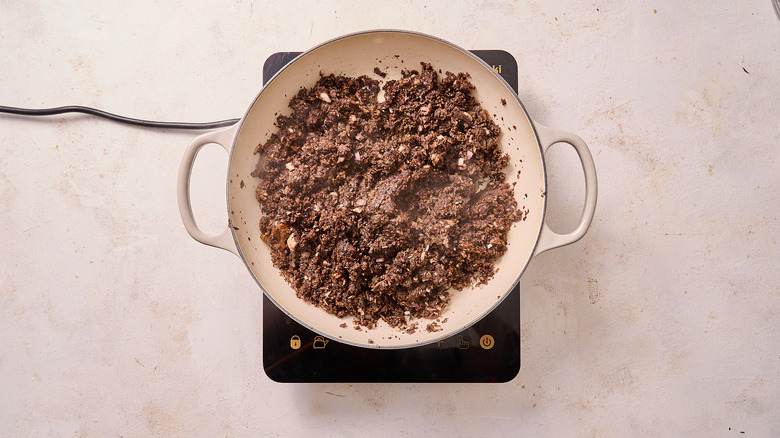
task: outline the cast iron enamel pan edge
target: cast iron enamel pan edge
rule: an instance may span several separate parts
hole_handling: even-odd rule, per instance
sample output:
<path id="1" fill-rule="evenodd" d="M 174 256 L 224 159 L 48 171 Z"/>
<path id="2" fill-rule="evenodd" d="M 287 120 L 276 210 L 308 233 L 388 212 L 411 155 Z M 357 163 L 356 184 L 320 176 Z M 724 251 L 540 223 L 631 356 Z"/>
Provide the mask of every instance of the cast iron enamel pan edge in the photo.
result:
<path id="1" fill-rule="evenodd" d="M 185 229 L 196 241 L 232 252 L 241 258 L 265 294 L 290 317 L 315 332 L 341 342 L 366 348 L 405 348 L 423 345 L 447 338 L 471 326 L 493 310 L 514 287 L 532 257 L 544 251 L 576 242 L 586 233 L 594 216 L 597 194 L 596 169 L 587 145 L 578 136 L 544 127 L 532 120 L 511 88 L 492 68 L 469 52 L 435 37 L 406 31 L 380 30 L 351 34 L 328 41 L 303 53 L 277 73 L 260 92 L 240 122 L 228 128 L 207 133 L 195 139 L 185 150 L 178 176 L 178 203 Z M 288 101 L 301 87 L 310 87 L 318 80 L 320 72 L 358 76 L 363 74 L 374 77 L 373 68 L 379 67 L 388 74 L 386 80 L 399 78 L 402 68 L 418 69 L 421 61 L 431 63 L 437 70 L 469 73 L 476 88 L 475 96 L 502 127 L 501 146 L 511 157 L 507 182 L 517 182 L 514 193 L 519 205 L 528 208 L 526 220 L 516 223 L 508 234 L 508 251 L 496 262 L 497 272 L 486 286 L 466 289 L 454 293 L 451 301 L 442 313 L 442 331 L 426 332 L 427 320 L 420 320 L 420 328 L 413 334 L 405 333 L 381 323 L 372 330 L 354 330 L 350 318 L 340 319 L 298 298 L 271 261 L 270 252 L 259 235 L 258 224 L 261 214 L 255 195 L 256 180 L 250 175 L 256 165 L 255 147 L 275 131 L 275 114 L 289 114 Z M 573 146 L 579 156 L 585 176 L 585 201 L 579 225 L 569 234 L 556 234 L 544 224 L 546 184 L 544 153 L 552 145 L 560 142 Z M 210 235 L 199 229 L 193 217 L 189 191 L 190 174 L 197 153 L 204 145 L 217 143 L 229 152 L 227 180 L 227 208 L 230 225 L 218 235 Z"/>

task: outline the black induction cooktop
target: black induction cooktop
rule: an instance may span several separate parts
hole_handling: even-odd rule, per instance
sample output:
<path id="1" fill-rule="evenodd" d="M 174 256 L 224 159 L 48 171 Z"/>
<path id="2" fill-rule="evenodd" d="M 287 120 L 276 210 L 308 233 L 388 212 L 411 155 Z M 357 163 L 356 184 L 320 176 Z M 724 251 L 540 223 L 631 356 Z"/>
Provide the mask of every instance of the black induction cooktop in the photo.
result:
<path id="1" fill-rule="evenodd" d="M 282 383 L 359 382 L 507 382 L 516 376 L 520 368 L 520 309 L 519 286 L 516 286 L 493 312 L 469 328 L 445 340 L 423 346 L 403 349 L 375 349 L 356 347 L 323 337 L 295 322 L 273 304 L 267 297 L 263 295 L 263 368 L 270 379 Z M 518 73 L 516 59 L 507 52 L 499 50 L 473 50 L 472 52 L 494 68 L 517 93 Z M 302 52 L 279 52 L 269 57 L 263 65 L 263 84 Z"/>

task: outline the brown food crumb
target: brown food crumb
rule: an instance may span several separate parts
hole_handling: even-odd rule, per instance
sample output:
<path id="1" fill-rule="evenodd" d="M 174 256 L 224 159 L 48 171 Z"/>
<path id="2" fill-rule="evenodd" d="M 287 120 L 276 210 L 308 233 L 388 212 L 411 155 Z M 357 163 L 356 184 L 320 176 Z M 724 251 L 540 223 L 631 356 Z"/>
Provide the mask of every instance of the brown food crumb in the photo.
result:
<path id="1" fill-rule="evenodd" d="M 343 323 L 338 326 L 341 328 L 346 328 L 347 326 L 347 324 L 345 323 Z"/>
<path id="2" fill-rule="evenodd" d="M 501 103 L 502 105 L 506 105 L 507 103 L 507 102 L 505 98 L 501 98 Z"/>
<path id="3" fill-rule="evenodd" d="M 374 73 L 383 78 L 385 78 L 387 75 L 388 74 L 379 69 L 379 67 L 375 67 L 373 71 Z"/>
<path id="4" fill-rule="evenodd" d="M 430 323 L 426 326 L 426 330 L 429 332 L 437 332 L 442 330 L 442 329 L 441 325 L 437 322 L 435 321 Z"/>
<path id="5" fill-rule="evenodd" d="M 449 290 L 487 282 L 494 273 L 493 261 L 506 252 L 506 234 L 513 223 L 523 218 L 503 172 L 510 158 L 501 151 L 498 140 L 501 130 L 471 94 L 473 88 L 468 73 L 446 73 L 441 79 L 429 63 L 421 63 L 421 71 L 403 69 L 401 79 L 388 81 L 383 87 L 385 100 L 378 103 L 379 82 L 371 78 L 322 75 L 312 88 L 302 89 L 290 100 L 291 114 L 276 117 L 277 131 L 255 149 L 259 161 L 252 175 L 259 179 L 255 193 L 263 214 L 259 224 L 260 236 L 270 246 L 272 261 L 300 297 L 340 317 L 354 316 L 355 329 L 374 327 L 380 318 L 394 327 L 418 328 L 411 318 L 437 319 L 450 299 Z"/>

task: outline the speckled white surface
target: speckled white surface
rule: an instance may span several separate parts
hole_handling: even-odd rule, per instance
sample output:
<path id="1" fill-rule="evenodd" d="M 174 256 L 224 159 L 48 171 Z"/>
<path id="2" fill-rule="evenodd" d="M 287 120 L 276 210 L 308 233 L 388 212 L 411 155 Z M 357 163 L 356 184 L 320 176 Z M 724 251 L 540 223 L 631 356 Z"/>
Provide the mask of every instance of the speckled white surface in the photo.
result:
<path id="1" fill-rule="evenodd" d="M 397 1 L 187 2 L 1 2 L 0 13 L 0 104 L 33 107 L 80 104 L 140 118 L 195 121 L 240 117 L 260 88 L 262 62 L 275 51 L 300 50 L 341 34 L 371 28 L 404 28 L 437 35 L 464 47 L 507 49 L 520 64 L 520 96 L 532 116 L 548 126 L 575 132 L 589 143 L 599 170 L 600 196 L 594 225 L 582 242 L 536 257 L 522 279 L 522 370 L 511 383 L 496 385 L 275 384 L 262 371 L 259 291 L 238 258 L 196 243 L 184 232 L 175 203 L 175 178 L 182 151 L 196 134 L 133 128 L 75 114 L 36 121 L 0 115 L 0 436 L 321 436 L 366 435 L 501 436 L 777 436 L 780 431 L 780 280 L 775 268 L 780 256 L 780 116 L 780 23 L 769 0 L 676 2 L 564 1 L 401 2 Z M 582 194 L 581 174 L 569 148 L 554 148 L 549 158 L 551 223 L 561 231 L 577 221 Z M 225 154 L 215 146 L 197 160 L 193 186 L 196 216 L 208 231 L 223 225 Z"/>

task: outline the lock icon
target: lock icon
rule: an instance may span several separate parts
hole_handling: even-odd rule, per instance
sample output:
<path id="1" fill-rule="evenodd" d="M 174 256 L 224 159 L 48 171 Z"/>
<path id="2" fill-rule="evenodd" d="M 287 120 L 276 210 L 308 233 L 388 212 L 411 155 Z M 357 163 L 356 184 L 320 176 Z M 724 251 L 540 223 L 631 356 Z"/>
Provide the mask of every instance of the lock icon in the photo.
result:
<path id="1" fill-rule="evenodd" d="M 299 336 L 295 335 L 291 337 L 290 342 L 290 347 L 295 350 L 299 349 L 301 346 L 301 340 Z"/>

